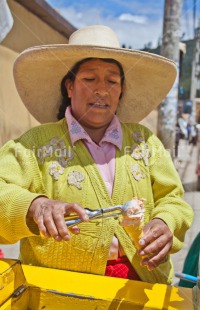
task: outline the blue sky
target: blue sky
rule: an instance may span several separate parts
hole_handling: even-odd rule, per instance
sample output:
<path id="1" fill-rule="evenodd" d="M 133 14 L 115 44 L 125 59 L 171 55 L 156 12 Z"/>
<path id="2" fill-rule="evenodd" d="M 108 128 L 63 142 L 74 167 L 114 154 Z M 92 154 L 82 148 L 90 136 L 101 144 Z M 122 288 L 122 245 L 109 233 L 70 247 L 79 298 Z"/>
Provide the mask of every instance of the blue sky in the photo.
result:
<path id="1" fill-rule="evenodd" d="M 125 44 L 128 47 L 136 49 L 142 48 L 151 41 L 152 47 L 156 47 L 159 39 L 162 35 L 164 6 L 164 0 L 105 0 L 81 0 L 77 1 L 71 0 L 45 0 L 72 24 L 78 28 L 83 27 L 88 25 L 101 24 L 109 26 L 115 30 L 119 38 L 121 44 Z M 186 33 L 184 39 L 192 38 L 193 34 L 193 12 L 194 0 L 183 0 L 182 9 L 181 27 L 180 34 Z M 200 0 L 196 0 L 196 4 L 197 10 L 200 6 Z"/>

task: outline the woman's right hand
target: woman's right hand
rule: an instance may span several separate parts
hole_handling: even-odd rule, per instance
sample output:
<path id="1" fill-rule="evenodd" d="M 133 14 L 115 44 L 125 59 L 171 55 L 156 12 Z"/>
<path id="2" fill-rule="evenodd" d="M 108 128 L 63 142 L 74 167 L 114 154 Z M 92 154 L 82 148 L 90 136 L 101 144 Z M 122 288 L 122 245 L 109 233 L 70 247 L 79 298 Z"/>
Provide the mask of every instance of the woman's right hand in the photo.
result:
<path id="1" fill-rule="evenodd" d="M 66 203 L 61 201 L 49 199 L 45 197 L 39 197 L 32 201 L 27 213 L 27 218 L 33 218 L 33 219 L 37 225 L 39 230 L 41 234 L 48 238 L 49 237 L 53 237 L 57 241 L 63 240 L 68 241 L 70 238 L 70 231 L 76 234 L 79 233 L 79 229 L 76 225 L 68 230 L 64 217 L 68 216 L 72 213 L 76 213 L 83 221 L 88 221 L 89 218 L 84 208 L 79 205 L 75 203 Z"/>

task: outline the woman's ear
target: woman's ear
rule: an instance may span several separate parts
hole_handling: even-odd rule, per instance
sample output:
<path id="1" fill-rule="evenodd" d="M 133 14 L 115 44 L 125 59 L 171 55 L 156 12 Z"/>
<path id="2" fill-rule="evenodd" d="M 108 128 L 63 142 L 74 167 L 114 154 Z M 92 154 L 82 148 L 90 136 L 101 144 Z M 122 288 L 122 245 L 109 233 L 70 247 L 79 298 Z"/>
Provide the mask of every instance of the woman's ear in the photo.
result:
<path id="1" fill-rule="evenodd" d="M 73 82 L 69 79 L 68 78 L 65 82 L 65 86 L 67 90 L 68 96 L 68 98 L 71 98 L 72 94 L 73 86 Z"/>

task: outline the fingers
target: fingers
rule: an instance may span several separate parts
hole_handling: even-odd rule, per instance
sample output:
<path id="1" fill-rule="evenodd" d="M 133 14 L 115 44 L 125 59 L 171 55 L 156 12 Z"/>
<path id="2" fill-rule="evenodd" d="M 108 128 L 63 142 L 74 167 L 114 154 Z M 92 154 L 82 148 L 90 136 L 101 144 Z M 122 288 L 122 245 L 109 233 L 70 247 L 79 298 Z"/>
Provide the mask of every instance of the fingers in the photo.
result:
<path id="1" fill-rule="evenodd" d="M 157 254 L 152 255 L 148 257 L 146 257 L 141 261 L 141 265 L 144 266 L 146 266 L 150 271 L 157 267 L 165 260 L 166 256 L 167 249 L 164 248 L 162 251 Z"/>
<path id="2" fill-rule="evenodd" d="M 79 234 L 80 232 L 80 230 L 78 226 L 74 226 L 68 229 L 74 234 Z"/>
<path id="3" fill-rule="evenodd" d="M 146 246 L 145 251 L 141 250 L 139 254 L 139 255 L 143 256 L 141 263 L 142 266 L 147 266 L 148 269 L 151 270 L 155 268 L 161 264 L 165 259 L 169 252 L 171 247 L 171 244 L 165 240 L 162 237 L 157 240 L 156 240 L 151 244 L 147 247 Z"/>
<path id="4" fill-rule="evenodd" d="M 57 241 L 59 241 L 63 240 L 68 241 L 70 238 L 70 233 L 65 223 L 63 214 L 59 212 L 56 211 L 58 210 L 53 210 L 52 215 L 52 220 L 48 223 L 47 224 L 48 230 L 51 229 L 49 232 L 52 237 Z"/>
<path id="5" fill-rule="evenodd" d="M 41 233 L 46 237 L 52 237 L 57 241 L 61 241 L 62 239 L 62 237 L 60 233 L 60 225 L 61 227 L 60 221 L 62 221 L 59 214 L 59 212 L 57 216 L 53 214 L 54 212 L 51 207 L 51 204 L 49 204 L 49 200 L 48 202 L 43 203 L 36 209 L 39 209 L 39 212 L 35 212 L 33 217 L 35 222 L 36 222 Z"/>
<path id="6" fill-rule="evenodd" d="M 27 217 L 33 217 L 34 221 L 37 223 L 39 231 L 46 237 L 53 237 L 57 241 L 63 240 L 68 241 L 70 238 L 70 232 L 77 234 L 80 232 L 79 228 L 76 226 L 68 230 L 65 222 L 64 215 L 70 215 L 70 213 L 77 213 L 80 218 L 84 221 L 90 220 L 88 216 L 85 209 L 83 209 L 80 205 L 76 204 L 69 204 L 62 202 L 45 198 L 42 201 L 39 197 L 38 199 L 34 200 L 29 209 Z"/>
<path id="7" fill-rule="evenodd" d="M 88 221 L 89 219 L 88 215 L 87 214 L 85 209 L 81 207 L 79 206 L 81 205 L 75 204 L 66 204 L 65 213 L 64 215 L 66 216 L 72 214 L 70 213 L 75 213 L 84 221 Z"/>
<path id="8" fill-rule="evenodd" d="M 154 269 L 155 268 L 160 264 L 161 264 L 168 254 L 172 246 L 173 239 L 173 235 L 166 224 L 161 220 L 159 219 L 154 219 L 145 226 L 143 238 L 139 240 L 139 244 L 141 245 L 141 248 L 138 252 L 139 255 L 143 257 L 142 262 L 141 260 L 141 265 L 146 266 L 150 270 Z"/>
<path id="9" fill-rule="evenodd" d="M 35 200 L 33 205 L 33 203 L 32 203 L 29 209 L 29 213 L 31 213 L 34 220 L 35 222 L 38 226 L 38 228 L 42 235 L 48 238 L 49 237 L 51 236 L 47 230 L 45 225 L 44 224 L 43 216 L 44 212 L 44 210 L 46 207 L 45 205 L 41 203 L 42 204 L 37 204 Z M 31 217 L 31 215 L 28 216 Z M 30 211 L 31 209 L 31 212 Z"/>

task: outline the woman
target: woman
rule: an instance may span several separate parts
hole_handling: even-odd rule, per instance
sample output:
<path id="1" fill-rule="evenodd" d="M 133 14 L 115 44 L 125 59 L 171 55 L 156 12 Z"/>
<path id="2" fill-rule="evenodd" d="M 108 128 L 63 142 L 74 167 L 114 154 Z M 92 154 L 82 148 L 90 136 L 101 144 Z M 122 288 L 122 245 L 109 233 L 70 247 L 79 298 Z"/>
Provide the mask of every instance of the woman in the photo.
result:
<path id="1" fill-rule="evenodd" d="M 31 48 L 22 53 L 16 61 L 14 68 L 14 77 L 19 94 L 29 111 L 42 123 L 48 123 L 32 129 L 14 141 L 8 142 L 1 150 L 0 171 L 1 183 L 0 187 L 1 211 L 0 216 L 1 234 L 0 243 L 13 243 L 21 239 L 20 259 L 23 263 L 75 271 L 135 279 L 150 282 L 171 283 L 174 271 L 168 254 L 178 251 L 182 247 L 185 233 L 191 224 L 193 214 L 191 209 L 182 198 L 183 190 L 178 176 L 170 158 L 159 140 L 146 128 L 137 123 L 151 111 L 166 95 L 173 83 L 176 76 L 176 71 L 174 63 L 162 57 L 142 52 L 121 49 L 115 33 L 109 28 L 102 26 L 90 26 L 76 31 L 70 38 L 69 45 L 56 45 Z M 138 252 L 126 231 L 120 224 L 120 218 L 102 218 L 90 221 L 84 208 L 97 209 L 124 203 L 134 196 L 145 199 L 145 217 L 144 236 L 139 240 L 140 248 Z M 77 213 L 83 221 L 80 225 L 72 228 L 70 233 L 63 218 L 73 212 Z M 59 121 L 55 122 L 61 100 L 59 86 L 62 79 L 63 102 L 59 111 Z M 118 270 L 123 267 L 123 274 Z M 69 71 L 66 76 L 66 67 Z"/>

